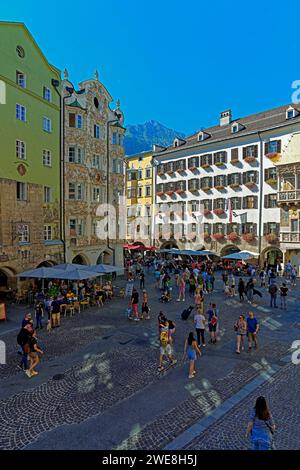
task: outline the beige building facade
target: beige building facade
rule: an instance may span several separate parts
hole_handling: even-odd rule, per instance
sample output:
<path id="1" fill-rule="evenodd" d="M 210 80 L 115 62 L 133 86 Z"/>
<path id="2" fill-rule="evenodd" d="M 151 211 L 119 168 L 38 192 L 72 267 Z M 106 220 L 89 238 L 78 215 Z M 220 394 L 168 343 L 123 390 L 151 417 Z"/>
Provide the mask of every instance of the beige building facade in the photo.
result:
<path id="1" fill-rule="evenodd" d="M 71 263 L 88 264 L 104 263 L 122 265 L 123 261 L 123 245 L 126 239 L 119 231 L 119 208 L 125 195 L 125 172 L 123 139 L 125 131 L 123 114 L 118 103 L 115 109 L 111 110 L 109 105 L 113 99 L 104 86 L 99 80 L 97 71 L 94 79 L 85 80 L 78 85 L 80 89 L 76 90 L 65 71 L 65 77 L 62 83 L 62 94 L 63 100 L 62 119 L 64 124 L 63 145 L 63 160 L 64 225 L 63 229 L 65 236 L 66 261 Z M 116 215 L 109 214 L 108 219 L 114 220 L 107 234 L 100 233 L 99 227 L 104 225 L 105 211 L 104 207 L 107 203 L 115 208 Z"/>

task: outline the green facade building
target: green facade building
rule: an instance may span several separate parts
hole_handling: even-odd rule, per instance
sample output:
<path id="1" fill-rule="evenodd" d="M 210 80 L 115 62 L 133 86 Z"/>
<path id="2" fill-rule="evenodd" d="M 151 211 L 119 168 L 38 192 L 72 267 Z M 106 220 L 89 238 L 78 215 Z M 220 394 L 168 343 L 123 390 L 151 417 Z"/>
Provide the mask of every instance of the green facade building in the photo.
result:
<path id="1" fill-rule="evenodd" d="M 63 245 L 61 240 L 60 211 L 60 71 L 49 63 L 24 24 L 8 22 L 0 22 L 0 290 L 12 286 L 15 282 L 15 274 L 24 270 L 42 265 L 51 265 L 63 260 Z"/>

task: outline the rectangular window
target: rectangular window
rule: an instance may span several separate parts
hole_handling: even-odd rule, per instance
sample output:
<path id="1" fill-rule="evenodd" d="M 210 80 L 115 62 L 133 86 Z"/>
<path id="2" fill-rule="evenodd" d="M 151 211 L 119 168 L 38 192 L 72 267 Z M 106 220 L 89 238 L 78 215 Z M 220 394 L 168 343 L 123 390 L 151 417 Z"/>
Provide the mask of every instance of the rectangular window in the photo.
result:
<path id="1" fill-rule="evenodd" d="M 76 235 L 76 219 L 70 219 L 69 223 L 70 233 L 71 237 L 73 235 Z"/>
<path id="2" fill-rule="evenodd" d="M 146 178 L 151 178 L 151 170 L 152 169 L 148 168 L 146 170 Z"/>
<path id="3" fill-rule="evenodd" d="M 151 196 L 151 186 L 146 186 L 146 195 L 147 197 Z"/>
<path id="4" fill-rule="evenodd" d="M 227 152 L 225 151 L 222 151 L 214 153 L 214 164 L 216 165 L 220 164 L 218 165 L 226 164 L 227 162 Z"/>
<path id="5" fill-rule="evenodd" d="M 49 167 L 51 167 L 52 163 L 52 155 L 50 150 L 43 149 L 43 165 Z"/>
<path id="6" fill-rule="evenodd" d="M 138 172 L 138 180 L 144 179 L 143 178 L 143 173 L 142 169 L 139 169 Z"/>
<path id="7" fill-rule="evenodd" d="M 142 187 L 139 187 L 138 190 L 138 197 L 142 197 Z"/>
<path id="8" fill-rule="evenodd" d="M 257 158 L 258 156 L 258 146 L 256 145 L 252 145 L 244 147 L 243 148 L 243 159 L 248 158 Z"/>
<path id="9" fill-rule="evenodd" d="M 206 154 L 201 156 L 201 166 L 208 167 L 212 165 L 212 154 Z"/>
<path id="10" fill-rule="evenodd" d="M 50 187 L 48 187 L 44 186 L 44 203 L 51 203 L 52 201 L 52 191 Z"/>
<path id="11" fill-rule="evenodd" d="M 232 210 L 240 210 L 242 207 L 242 198 L 237 197 L 233 197 L 232 199 L 231 197 L 231 206 Z"/>
<path id="12" fill-rule="evenodd" d="M 83 236 L 84 234 L 84 225 L 83 220 L 79 219 L 78 221 L 77 219 L 77 235 L 79 236 Z"/>
<path id="13" fill-rule="evenodd" d="M 75 199 L 79 200 L 83 200 L 83 185 L 79 183 L 78 185 L 77 183 L 77 198 Z"/>
<path id="14" fill-rule="evenodd" d="M 100 203 L 101 201 L 101 192 L 100 188 L 98 188 L 94 187 L 93 190 L 93 201 L 96 202 Z"/>
<path id="15" fill-rule="evenodd" d="M 114 159 L 112 161 L 112 171 L 113 173 L 117 173 L 117 161 L 118 160 Z"/>
<path id="16" fill-rule="evenodd" d="M 74 146 L 72 146 L 68 148 L 68 161 L 71 163 L 75 163 L 76 159 L 76 150 Z"/>
<path id="17" fill-rule="evenodd" d="M 122 143 L 122 134 L 118 134 L 118 145 L 120 145 L 121 147 Z"/>
<path id="18" fill-rule="evenodd" d="M 248 196 L 243 199 L 243 209 L 257 209 L 258 199 L 258 197 L 256 196 Z"/>
<path id="19" fill-rule="evenodd" d="M 22 160 L 26 160 L 26 147 L 25 142 L 18 140 L 16 140 L 16 157 Z"/>
<path id="20" fill-rule="evenodd" d="M 96 125 L 94 125 L 94 138 L 99 139 L 100 139 L 100 126 Z"/>
<path id="21" fill-rule="evenodd" d="M 28 243 L 29 241 L 29 225 L 27 224 L 19 224 L 17 228 L 19 238 L 19 242 L 22 243 Z"/>
<path id="22" fill-rule="evenodd" d="M 50 240 L 52 240 L 52 226 L 50 225 L 44 225 L 44 239 L 45 241 Z"/>
<path id="23" fill-rule="evenodd" d="M 292 219 L 291 222 L 291 232 L 299 232 L 299 220 L 295 219 Z"/>
<path id="24" fill-rule="evenodd" d="M 26 121 L 26 107 L 22 105 L 18 104 L 16 104 L 16 119 L 17 119 L 24 122 Z"/>
<path id="25" fill-rule="evenodd" d="M 51 119 L 47 117 L 43 117 L 43 130 L 50 133 L 52 132 L 52 124 Z"/>
<path id="26" fill-rule="evenodd" d="M 51 91 L 48 87 L 44 86 L 43 89 L 43 97 L 46 101 L 51 102 L 52 100 L 52 96 Z"/>
<path id="27" fill-rule="evenodd" d="M 69 199 L 71 200 L 75 200 L 76 198 L 75 184 L 73 183 L 69 183 Z"/>
<path id="28" fill-rule="evenodd" d="M 26 75 L 23 73 L 19 71 L 16 71 L 16 82 L 20 87 L 25 88 L 26 88 Z"/>
<path id="29" fill-rule="evenodd" d="M 98 155 L 94 154 L 92 160 L 92 164 L 93 168 L 100 169 L 100 155 Z"/>
<path id="30" fill-rule="evenodd" d="M 81 129 L 83 128 L 83 117 L 79 114 L 77 115 L 76 116 L 76 128 Z"/>
<path id="31" fill-rule="evenodd" d="M 215 177 L 215 187 L 225 187 L 227 183 L 226 182 L 226 175 L 220 175 Z"/>
<path id="32" fill-rule="evenodd" d="M 17 182 L 17 200 L 22 201 L 27 201 L 27 183 Z"/>
<path id="33" fill-rule="evenodd" d="M 117 133 L 115 132 L 113 132 L 112 137 L 112 144 L 115 145 L 117 144 Z"/>
<path id="34" fill-rule="evenodd" d="M 81 147 L 77 147 L 77 161 L 75 161 L 79 164 L 82 164 L 83 162 L 83 149 Z"/>
<path id="35" fill-rule="evenodd" d="M 73 113 L 69 113 L 69 127 L 73 127 L 74 128 L 76 124 L 76 115 Z"/>

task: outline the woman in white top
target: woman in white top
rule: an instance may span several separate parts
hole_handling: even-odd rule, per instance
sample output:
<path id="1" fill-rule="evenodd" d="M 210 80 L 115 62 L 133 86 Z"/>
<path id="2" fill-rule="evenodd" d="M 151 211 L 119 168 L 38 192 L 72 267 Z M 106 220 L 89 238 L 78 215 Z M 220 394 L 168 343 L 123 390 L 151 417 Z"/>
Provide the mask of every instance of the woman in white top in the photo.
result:
<path id="1" fill-rule="evenodd" d="M 195 315 L 194 317 L 194 321 L 197 337 L 197 343 L 199 348 L 200 346 L 200 335 L 201 337 L 201 342 L 203 347 L 205 347 L 205 335 L 204 337 L 205 330 L 205 326 L 206 320 L 204 314 L 198 311 Z"/>

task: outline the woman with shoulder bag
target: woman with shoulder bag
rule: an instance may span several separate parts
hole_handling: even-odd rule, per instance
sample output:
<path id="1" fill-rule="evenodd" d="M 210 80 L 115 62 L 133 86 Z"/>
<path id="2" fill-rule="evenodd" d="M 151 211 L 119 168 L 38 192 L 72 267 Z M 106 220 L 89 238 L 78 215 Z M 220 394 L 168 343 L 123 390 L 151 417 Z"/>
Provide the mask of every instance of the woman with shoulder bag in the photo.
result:
<path id="1" fill-rule="evenodd" d="M 274 450 L 275 448 L 273 440 L 273 435 L 275 431 L 275 425 L 270 411 L 267 405 L 266 400 L 263 396 L 257 398 L 255 406 L 251 413 L 249 422 L 247 426 L 246 437 L 251 436 L 251 450 Z"/>
<path id="2" fill-rule="evenodd" d="M 243 352 L 244 348 L 245 339 L 247 332 L 247 323 L 244 315 L 240 315 L 239 318 L 234 325 L 234 330 L 236 331 L 237 341 L 236 354 L 240 354 L 241 349 Z"/>

